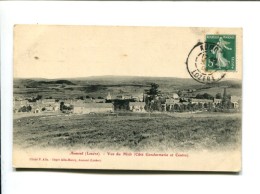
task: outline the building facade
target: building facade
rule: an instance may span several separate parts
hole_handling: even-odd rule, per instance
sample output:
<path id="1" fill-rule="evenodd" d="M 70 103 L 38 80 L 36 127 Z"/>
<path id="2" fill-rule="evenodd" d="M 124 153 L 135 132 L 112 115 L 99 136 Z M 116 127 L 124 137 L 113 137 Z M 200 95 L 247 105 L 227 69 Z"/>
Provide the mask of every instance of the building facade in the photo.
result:
<path id="1" fill-rule="evenodd" d="M 145 107 L 145 102 L 129 102 L 129 110 L 133 112 L 146 112 Z"/>

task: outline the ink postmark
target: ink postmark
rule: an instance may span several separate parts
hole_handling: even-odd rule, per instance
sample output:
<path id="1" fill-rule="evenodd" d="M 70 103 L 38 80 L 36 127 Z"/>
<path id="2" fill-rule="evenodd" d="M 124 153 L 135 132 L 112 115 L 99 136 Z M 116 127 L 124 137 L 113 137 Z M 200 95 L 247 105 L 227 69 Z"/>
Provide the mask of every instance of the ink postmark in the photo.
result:
<path id="1" fill-rule="evenodd" d="M 225 77 L 225 72 L 216 70 L 206 70 L 206 65 L 207 57 L 208 57 L 207 53 L 214 48 L 218 44 L 207 42 L 198 42 L 190 51 L 186 60 L 186 64 L 187 70 L 192 78 L 198 82 L 207 84 L 208 83 L 212 83 L 220 81 L 221 79 Z"/>
<path id="2" fill-rule="evenodd" d="M 227 71 L 236 71 L 236 58 L 235 60 L 236 52 L 236 39 L 235 35 L 206 35 L 206 42 L 199 42 L 192 48 L 187 57 L 186 62 L 187 69 L 191 77 L 195 80 L 201 83 L 213 83 L 219 81 L 225 77 Z"/>

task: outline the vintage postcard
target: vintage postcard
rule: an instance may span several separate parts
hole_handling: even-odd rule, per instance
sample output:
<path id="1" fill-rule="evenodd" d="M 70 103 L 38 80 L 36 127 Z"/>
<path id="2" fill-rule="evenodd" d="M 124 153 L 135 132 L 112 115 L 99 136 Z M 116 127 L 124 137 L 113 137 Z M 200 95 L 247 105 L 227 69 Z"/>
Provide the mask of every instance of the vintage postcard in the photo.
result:
<path id="1" fill-rule="evenodd" d="M 212 171 L 235 172 L 241 171 L 242 107 L 242 28 L 148 27 L 36 25 L 14 25 L 14 68 L 13 91 L 13 167 L 18 168 L 46 168 L 144 170 Z"/>

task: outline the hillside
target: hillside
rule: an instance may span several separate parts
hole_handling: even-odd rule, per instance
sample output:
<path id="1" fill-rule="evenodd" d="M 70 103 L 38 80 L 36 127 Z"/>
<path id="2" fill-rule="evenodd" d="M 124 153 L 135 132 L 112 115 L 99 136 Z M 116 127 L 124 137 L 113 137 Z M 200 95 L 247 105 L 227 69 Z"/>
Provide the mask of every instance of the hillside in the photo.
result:
<path id="1" fill-rule="evenodd" d="M 195 94 L 200 93 L 208 93 L 214 96 L 217 93 L 222 93 L 225 86 L 229 94 L 234 95 L 241 95 L 241 88 L 242 84 L 240 80 L 227 80 L 219 82 L 215 84 L 201 84 L 197 82 L 192 79 L 186 78 L 151 77 L 116 76 L 95 76 L 95 77 L 64 79 L 14 79 L 14 96 L 27 97 L 31 97 L 41 95 L 45 98 L 49 97 L 56 98 L 75 98 L 86 95 L 97 98 L 98 97 L 106 97 L 109 91 L 111 95 L 130 94 L 139 94 L 144 92 L 144 90 L 149 88 L 151 83 L 157 83 L 160 87 L 162 93 L 170 94 L 179 90 L 184 90 L 193 89 Z"/>

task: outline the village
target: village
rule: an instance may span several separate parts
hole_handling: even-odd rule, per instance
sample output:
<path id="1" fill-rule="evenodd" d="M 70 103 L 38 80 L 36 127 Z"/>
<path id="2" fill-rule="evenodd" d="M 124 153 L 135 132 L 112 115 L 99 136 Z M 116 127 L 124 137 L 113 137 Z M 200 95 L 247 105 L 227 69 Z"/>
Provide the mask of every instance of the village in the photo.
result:
<path id="1" fill-rule="evenodd" d="M 146 113 L 157 112 L 155 113 L 170 112 L 200 112 L 204 111 L 221 112 L 237 112 L 241 110 L 241 97 L 238 96 L 228 95 L 227 88 L 223 88 L 223 94 L 219 93 L 214 97 L 206 93 L 195 95 L 193 89 L 179 91 L 170 95 L 161 93 L 156 91 L 157 88 L 153 88 L 136 95 L 112 95 L 109 91 L 105 98 L 94 98 L 87 96 L 75 99 L 51 99 L 53 98 L 44 99 L 40 96 L 29 98 L 31 99 L 14 98 L 13 109 L 14 113 L 33 113 L 37 114 L 42 113 L 53 113 L 76 114 L 89 114 L 108 113 L 125 112 Z"/>

